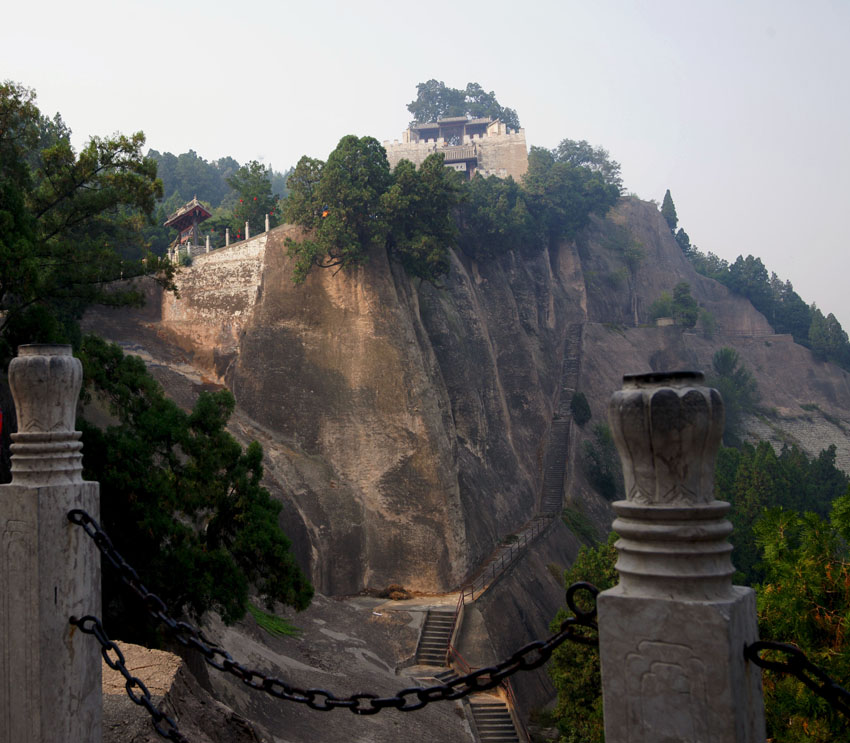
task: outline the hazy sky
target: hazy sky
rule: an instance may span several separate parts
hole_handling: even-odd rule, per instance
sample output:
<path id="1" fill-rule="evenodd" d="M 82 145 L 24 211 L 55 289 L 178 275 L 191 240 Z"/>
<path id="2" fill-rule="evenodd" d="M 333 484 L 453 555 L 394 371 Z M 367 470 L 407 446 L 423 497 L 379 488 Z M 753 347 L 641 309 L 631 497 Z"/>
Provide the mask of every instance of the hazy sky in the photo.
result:
<path id="1" fill-rule="evenodd" d="M 151 148 L 178 154 L 192 148 L 207 160 L 229 155 L 242 162 L 255 158 L 283 171 L 305 154 L 324 159 L 345 134 L 370 135 L 380 140 L 399 138 L 410 117 L 404 106 L 414 98 L 416 84 L 434 77 L 455 88 L 475 80 L 518 113 L 530 145 L 553 147 L 563 138 L 584 139 L 606 148 L 621 165 L 626 188 L 643 198 L 660 200 L 670 187 L 682 225 L 697 246 L 728 259 L 752 253 L 793 285 L 805 300 L 835 314 L 850 332 L 850 258 L 845 231 L 850 193 L 850 0 L 573 1 L 502 0 L 460 4 L 396 3 L 362 0 L 311 2 L 244 0 L 240 2 L 48 0 L 40 3 L 6 2 L 0 17 L 0 76 L 35 88 L 44 114 L 61 113 L 79 146 L 89 135 L 144 130 Z"/>

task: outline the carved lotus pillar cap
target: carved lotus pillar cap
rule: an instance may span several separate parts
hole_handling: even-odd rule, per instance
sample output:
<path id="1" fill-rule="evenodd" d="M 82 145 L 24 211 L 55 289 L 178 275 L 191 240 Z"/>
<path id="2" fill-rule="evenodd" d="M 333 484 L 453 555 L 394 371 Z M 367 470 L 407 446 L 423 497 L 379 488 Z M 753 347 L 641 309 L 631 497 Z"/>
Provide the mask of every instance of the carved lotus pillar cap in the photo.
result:
<path id="1" fill-rule="evenodd" d="M 701 372 L 655 373 L 623 376 L 623 389 L 614 393 L 609 404 L 609 418 L 616 443 L 622 460 L 627 501 L 636 505 L 652 506 L 691 505 L 707 504 L 713 500 L 713 482 L 714 462 L 722 435 L 724 419 L 722 399 L 716 390 L 702 386 L 704 378 Z"/>
<path id="2" fill-rule="evenodd" d="M 18 484 L 47 485 L 81 482 L 81 433 L 74 431 L 77 402 L 82 381 L 82 364 L 72 355 L 70 345 L 34 344 L 19 347 L 17 357 L 11 361 L 9 368 L 9 382 L 15 404 L 19 431 L 12 435 L 12 468 L 13 482 Z"/>
<path id="3" fill-rule="evenodd" d="M 731 546 L 727 539 L 733 528 L 725 517 L 730 504 L 713 499 L 714 465 L 724 423 L 723 403 L 717 390 L 702 386 L 703 376 L 699 371 L 626 375 L 622 389 L 613 394 L 609 404 L 609 420 L 622 463 L 627 500 L 612 504 L 618 517 L 612 527 L 621 537 L 616 545 L 619 553 L 617 565 L 622 592 L 648 596 L 707 600 L 729 595 L 734 569 L 730 560 Z"/>

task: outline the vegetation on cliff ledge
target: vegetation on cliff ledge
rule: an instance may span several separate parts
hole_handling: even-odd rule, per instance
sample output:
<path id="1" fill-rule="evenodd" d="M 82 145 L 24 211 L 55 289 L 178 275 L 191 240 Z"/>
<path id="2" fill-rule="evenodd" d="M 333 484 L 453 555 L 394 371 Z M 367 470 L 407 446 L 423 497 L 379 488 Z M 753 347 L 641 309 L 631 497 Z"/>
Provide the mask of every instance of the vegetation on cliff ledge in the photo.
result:
<path id="1" fill-rule="evenodd" d="M 405 161 L 391 173 L 384 148 L 374 138 L 349 135 L 341 140 L 326 162 L 303 156 L 288 180 L 289 196 L 284 203 L 283 216 L 288 221 L 309 228 L 312 236 L 299 242 L 288 240 L 289 253 L 295 258 L 294 281 L 302 282 L 311 268 L 350 268 L 364 263 L 373 250 L 383 248 L 402 263 L 410 275 L 433 282 L 437 281 L 449 271 L 448 250 L 456 241 L 456 228 L 450 216 L 459 199 L 460 185 L 455 173 L 444 168 L 442 155 L 430 155 L 418 170 Z"/>
<path id="2" fill-rule="evenodd" d="M 442 154 L 431 154 L 418 169 L 404 159 L 391 173 L 383 147 L 371 137 L 345 136 L 326 162 L 303 156 L 287 181 L 289 195 L 283 206 L 283 219 L 312 230 L 304 241 L 288 240 L 288 250 L 295 260 L 294 281 L 302 282 L 312 268 L 346 268 L 362 265 L 374 249 L 383 248 L 404 266 L 409 275 L 435 283 L 449 272 L 449 250 L 456 246 L 474 260 L 492 260 L 514 249 L 526 253 L 540 252 L 563 238 L 573 237 L 589 223 L 591 213 L 604 215 L 619 197 L 619 165 L 607 159 L 607 152 L 565 139 L 554 151 L 533 146 L 529 158 L 529 168 L 520 185 L 510 178 L 479 177 L 463 183 L 454 172 L 444 168 Z"/>

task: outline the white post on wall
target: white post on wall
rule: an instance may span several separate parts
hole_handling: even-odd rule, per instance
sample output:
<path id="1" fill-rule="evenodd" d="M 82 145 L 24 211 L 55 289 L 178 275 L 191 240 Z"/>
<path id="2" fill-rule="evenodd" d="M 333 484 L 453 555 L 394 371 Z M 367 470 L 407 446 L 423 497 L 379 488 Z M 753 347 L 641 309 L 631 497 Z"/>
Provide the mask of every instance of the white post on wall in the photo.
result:
<path id="1" fill-rule="evenodd" d="M 730 504 L 713 499 L 714 464 L 723 429 L 723 407 L 718 391 L 701 386 L 704 378 L 698 371 L 624 376 L 624 387 L 611 397 L 608 416 L 623 466 L 627 500 L 614 502 L 620 584 L 597 597 L 606 743 L 764 743 L 765 728 L 760 669 L 744 659 L 744 645 L 758 640 L 754 590 L 732 585 L 730 522 L 725 518 Z"/>
<path id="2" fill-rule="evenodd" d="M 251 239 L 250 238 L 250 228 L 249 223 L 246 219 L 245 226 L 245 240 Z"/>
<path id="3" fill-rule="evenodd" d="M 207 234 L 205 240 L 205 252 L 208 253 L 210 252 L 210 238 L 209 234 Z"/>
<path id="4" fill-rule="evenodd" d="M 230 242 L 230 231 L 228 226 L 225 231 L 225 246 L 229 246 Z"/>
<path id="5" fill-rule="evenodd" d="M 100 743 L 101 739 L 101 660 L 98 644 L 68 623 L 71 616 L 101 615 L 100 558 L 94 543 L 81 528 L 68 522 L 67 513 L 77 507 L 99 519 L 99 485 L 82 480 L 80 433 L 75 431 L 75 415 L 83 368 L 66 345 L 21 345 L 9 368 L 9 381 L 17 412 L 18 432 L 12 435 L 12 483 L 0 486 L 0 707 L 0 740 L 18 743 L 66 743 L 73 740 Z"/>
<path id="6" fill-rule="evenodd" d="M 268 232 L 270 228 L 270 223 L 269 216 L 267 213 L 265 216 L 265 232 Z"/>

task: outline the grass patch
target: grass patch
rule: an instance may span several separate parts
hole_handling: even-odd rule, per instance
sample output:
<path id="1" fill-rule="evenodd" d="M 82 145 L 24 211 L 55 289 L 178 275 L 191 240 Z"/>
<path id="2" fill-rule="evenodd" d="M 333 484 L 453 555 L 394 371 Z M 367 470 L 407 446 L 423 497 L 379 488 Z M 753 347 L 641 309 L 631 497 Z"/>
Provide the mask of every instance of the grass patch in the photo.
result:
<path id="1" fill-rule="evenodd" d="M 578 537 L 589 544 L 594 544 L 599 541 L 596 529 L 588 517 L 584 513 L 569 507 L 565 507 L 562 512 L 562 518 L 566 526 Z"/>
<path id="2" fill-rule="evenodd" d="M 264 611 L 253 604 L 249 603 L 248 610 L 258 625 L 272 636 L 277 637 L 300 637 L 302 630 L 292 624 L 286 619 Z"/>

